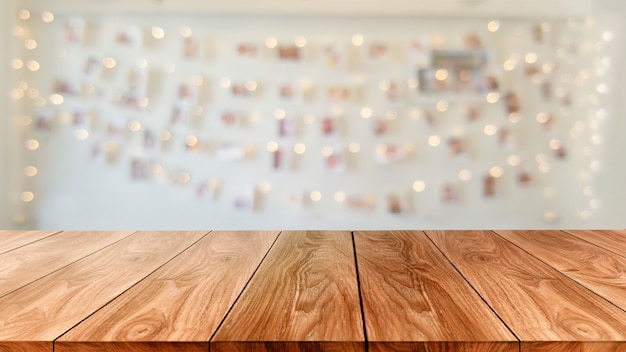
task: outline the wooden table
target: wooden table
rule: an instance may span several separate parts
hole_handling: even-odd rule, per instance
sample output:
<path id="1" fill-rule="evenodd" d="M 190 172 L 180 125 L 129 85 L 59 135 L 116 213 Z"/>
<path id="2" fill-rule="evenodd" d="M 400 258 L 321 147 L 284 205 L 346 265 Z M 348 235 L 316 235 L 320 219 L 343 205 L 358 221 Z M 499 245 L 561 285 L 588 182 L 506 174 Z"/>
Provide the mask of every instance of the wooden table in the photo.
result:
<path id="1" fill-rule="evenodd" d="M 626 230 L 609 231 L 327 231 L 144 231 L 92 232 L 0 231 L 0 351 L 30 352 L 123 351 L 303 352 L 308 351 L 350 352 L 354 351 L 505 352 L 521 351 L 626 352 Z"/>

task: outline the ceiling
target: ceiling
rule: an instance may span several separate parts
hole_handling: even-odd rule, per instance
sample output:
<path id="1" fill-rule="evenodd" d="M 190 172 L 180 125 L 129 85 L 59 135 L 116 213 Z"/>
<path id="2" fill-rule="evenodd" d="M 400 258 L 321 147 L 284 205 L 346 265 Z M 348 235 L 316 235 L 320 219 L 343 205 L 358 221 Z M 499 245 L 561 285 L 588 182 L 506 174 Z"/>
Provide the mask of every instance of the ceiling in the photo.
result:
<path id="1" fill-rule="evenodd" d="M 134 13 L 141 12 L 145 13 L 222 14 L 277 15 L 327 15 L 386 16 L 434 16 L 457 17 L 544 18 L 560 18 L 587 15 L 592 9 L 593 0 L 45 0 L 21 0 L 19 5 L 35 10 L 69 13 L 74 12 Z"/>

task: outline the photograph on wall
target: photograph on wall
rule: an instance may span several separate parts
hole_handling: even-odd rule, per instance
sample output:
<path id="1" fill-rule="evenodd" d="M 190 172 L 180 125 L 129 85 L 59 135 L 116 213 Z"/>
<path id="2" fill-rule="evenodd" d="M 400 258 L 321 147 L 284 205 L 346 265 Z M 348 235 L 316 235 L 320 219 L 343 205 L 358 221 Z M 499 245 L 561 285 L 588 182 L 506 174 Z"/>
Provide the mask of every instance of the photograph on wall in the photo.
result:
<path id="1" fill-rule="evenodd" d="M 146 106 L 141 102 L 147 98 L 148 78 L 148 70 L 133 67 L 128 71 L 126 79 L 126 87 L 125 85 L 121 101 L 123 106 L 133 109 L 142 109 Z"/>
<path id="2" fill-rule="evenodd" d="M 187 80 L 183 80 L 179 85 L 177 94 L 179 100 L 187 102 L 190 104 L 196 103 L 198 99 L 198 86 L 192 83 Z"/>
<path id="3" fill-rule="evenodd" d="M 172 108 L 171 116 L 170 123 L 171 121 L 171 126 L 178 130 L 182 129 L 188 125 L 188 121 L 190 116 L 190 106 L 188 102 L 182 101 L 177 101 Z"/>
<path id="4" fill-rule="evenodd" d="M 440 196 L 442 204 L 447 205 L 451 205 L 459 203 L 459 195 L 458 186 L 455 184 L 450 182 L 446 182 L 441 185 L 440 192 Z"/>
<path id="5" fill-rule="evenodd" d="M 54 79 L 53 89 L 55 93 L 65 96 L 72 95 L 77 95 L 79 91 L 80 84 L 77 80 L 67 77 Z"/>
<path id="6" fill-rule="evenodd" d="M 375 159 L 378 164 L 386 164 L 397 163 L 407 158 L 407 154 L 404 148 L 401 144 L 391 143 L 377 145 L 375 151 Z"/>
<path id="7" fill-rule="evenodd" d="M 384 62 L 390 58 L 390 49 L 389 44 L 383 41 L 373 41 L 371 42 L 367 42 L 361 46 L 363 59 L 365 62 L 372 63 Z"/>
<path id="8" fill-rule="evenodd" d="M 347 67 L 347 46 L 337 43 L 330 43 L 323 45 L 322 50 L 322 56 L 324 67 L 330 70 L 345 70 Z"/>
<path id="9" fill-rule="evenodd" d="M 387 80 L 383 82 L 382 87 L 380 87 L 384 97 L 388 103 L 397 103 L 402 101 L 402 92 L 401 85 L 397 81 L 391 80 Z"/>
<path id="10" fill-rule="evenodd" d="M 320 119 L 321 128 L 321 132 L 322 136 L 327 137 L 339 136 L 340 132 L 339 119 L 340 118 L 326 115 Z"/>
<path id="11" fill-rule="evenodd" d="M 215 177 L 210 177 L 205 179 L 197 185 L 196 190 L 196 195 L 199 200 L 202 200 L 214 202 L 218 200 L 220 191 L 221 183 L 219 179 Z"/>
<path id="12" fill-rule="evenodd" d="M 72 17 L 65 20 L 63 24 L 62 41 L 64 44 L 71 45 L 81 45 L 84 43 L 85 31 L 85 22 L 84 18 L 78 17 Z"/>
<path id="13" fill-rule="evenodd" d="M 487 92 L 488 83 L 485 69 L 487 65 L 487 54 L 483 51 L 444 51 L 438 50 L 432 52 L 432 67 L 417 70 L 417 77 L 419 81 L 419 91 L 424 94 L 443 94 L 447 95 L 468 94 L 478 94 Z"/>
<path id="14" fill-rule="evenodd" d="M 432 58 L 431 47 L 428 38 L 423 37 L 415 39 L 409 41 L 407 45 L 407 55 L 408 63 L 413 67 L 422 68 L 431 67 Z"/>
<path id="15" fill-rule="evenodd" d="M 242 118 L 242 114 L 231 110 L 221 110 L 217 109 L 210 112 L 209 116 L 212 124 L 217 126 L 226 127 L 231 127 L 238 126 L 241 122 Z"/>
<path id="16" fill-rule="evenodd" d="M 323 153 L 325 165 L 327 169 L 333 172 L 341 173 L 345 172 L 347 168 L 345 154 L 342 146 L 335 146 L 328 146 L 324 148 Z"/>
<path id="17" fill-rule="evenodd" d="M 35 118 L 35 125 L 34 123 L 36 129 L 42 131 L 48 131 L 52 130 L 55 120 L 56 113 L 53 109 L 49 108 L 41 108 L 37 110 Z"/>
<path id="18" fill-rule="evenodd" d="M 448 154 L 452 160 L 461 161 L 466 161 L 467 157 L 465 141 L 460 137 L 456 136 L 454 137 L 450 137 L 447 142 L 448 146 Z"/>
<path id="19" fill-rule="evenodd" d="M 287 82 L 279 82 L 277 86 L 277 95 L 282 101 L 289 102 L 301 102 L 303 99 L 303 90 L 300 86 L 297 81 L 289 81 Z"/>
<path id="20" fill-rule="evenodd" d="M 495 196 L 497 193 L 497 178 L 491 175 L 491 174 L 487 174 L 483 176 L 482 191 L 483 197 L 487 198 L 491 198 Z"/>
<path id="21" fill-rule="evenodd" d="M 91 82 L 98 80 L 102 71 L 102 61 L 100 57 L 91 55 L 85 59 L 84 68 L 84 72 L 83 70 L 85 80 Z"/>
<path id="22" fill-rule="evenodd" d="M 407 197 L 402 196 L 400 192 L 395 191 L 387 192 L 386 198 L 387 212 L 391 214 L 402 214 L 408 212 L 409 208 L 409 203 Z"/>
<path id="23" fill-rule="evenodd" d="M 294 44 L 280 44 L 277 48 L 278 56 L 279 60 L 283 61 L 287 61 L 298 62 L 303 60 L 304 53 L 303 52 L 304 50 Z"/>
<path id="24" fill-rule="evenodd" d="M 252 212 L 255 208 L 256 194 L 256 190 L 253 184 L 249 184 L 240 188 L 237 192 L 234 198 L 233 204 L 236 211 L 243 212 Z"/>
<path id="25" fill-rule="evenodd" d="M 187 36 L 182 38 L 182 55 L 185 60 L 192 61 L 199 61 L 201 58 L 202 48 L 200 40 L 194 36 Z"/>
<path id="26" fill-rule="evenodd" d="M 280 137 L 284 138 L 297 136 L 299 131 L 299 124 L 301 119 L 289 116 L 284 118 L 277 120 L 278 124 L 278 133 Z"/>
<path id="27" fill-rule="evenodd" d="M 384 136 L 388 134 L 390 130 L 391 125 L 391 121 L 386 118 L 382 117 L 377 117 L 373 119 L 372 118 L 373 132 L 374 136 Z"/>
<path id="28" fill-rule="evenodd" d="M 135 25 L 130 25 L 126 26 L 122 26 L 115 28 L 113 35 L 113 41 L 116 46 L 120 48 L 140 48 L 142 45 L 142 31 L 140 27 Z"/>
<path id="29" fill-rule="evenodd" d="M 89 106 L 84 105 L 80 105 L 73 108 L 72 115 L 72 124 L 75 129 L 89 130 L 91 125 L 92 115 L 91 117 L 91 112 L 88 107 Z"/>
<path id="30" fill-rule="evenodd" d="M 338 84 L 334 84 L 327 87 L 327 92 L 326 90 L 328 100 L 332 102 L 345 102 L 350 99 L 351 91 L 349 87 L 345 85 Z"/>
<path id="31" fill-rule="evenodd" d="M 158 144 L 156 133 L 151 129 L 145 129 L 143 135 L 143 145 L 144 151 L 149 152 L 157 150 Z"/>
<path id="32" fill-rule="evenodd" d="M 258 43 L 251 41 L 239 41 L 235 43 L 234 53 L 235 57 L 243 59 L 258 59 L 260 55 L 260 46 Z"/>
<path id="33" fill-rule="evenodd" d="M 249 80 L 247 81 L 242 81 L 232 82 L 230 86 L 230 93 L 233 98 L 250 98 L 255 97 L 258 91 L 258 83 L 255 81 Z"/>
<path id="34" fill-rule="evenodd" d="M 279 146 L 275 150 L 271 152 L 272 161 L 272 165 L 273 169 L 277 171 L 285 168 L 287 156 L 285 148 L 283 148 Z"/>
<path id="35" fill-rule="evenodd" d="M 130 168 L 131 166 L 131 179 L 134 180 L 145 180 L 147 177 L 147 165 L 145 161 L 145 160 L 138 158 L 132 158 Z"/>
<path id="36" fill-rule="evenodd" d="M 345 203 L 347 208 L 351 210 L 370 210 L 374 209 L 376 202 L 375 197 L 371 194 L 360 194 L 356 193 L 352 194 L 346 196 Z"/>

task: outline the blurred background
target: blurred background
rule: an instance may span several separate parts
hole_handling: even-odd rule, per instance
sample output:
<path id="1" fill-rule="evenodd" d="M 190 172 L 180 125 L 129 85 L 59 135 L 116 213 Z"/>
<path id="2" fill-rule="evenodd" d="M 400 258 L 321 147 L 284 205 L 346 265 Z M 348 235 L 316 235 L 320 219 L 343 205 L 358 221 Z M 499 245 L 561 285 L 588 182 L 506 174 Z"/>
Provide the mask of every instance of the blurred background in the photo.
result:
<path id="1" fill-rule="evenodd" d="M 620 84 L 626 77 L 623 67 L 625 4 L 617 0 L 450 0 L 433 2 L 394 0 L 289 1 L 107 0 L 6 0 L 0 28 L 1 86 L 0 113 L 0 229 L 328 229 L 623 228 L 626 170 L 624 163 L 626 94 Z"/>

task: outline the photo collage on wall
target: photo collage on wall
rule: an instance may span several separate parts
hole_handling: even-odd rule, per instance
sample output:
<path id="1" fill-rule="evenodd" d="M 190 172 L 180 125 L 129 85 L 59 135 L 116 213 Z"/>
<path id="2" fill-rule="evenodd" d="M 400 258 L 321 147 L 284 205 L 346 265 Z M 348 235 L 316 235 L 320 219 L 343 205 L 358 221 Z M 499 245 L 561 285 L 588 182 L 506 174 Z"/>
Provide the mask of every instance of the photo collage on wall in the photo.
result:
<path id="1" fill-rule="evenodd" d="M 563 134 L 563 124 L 552 110 L 537 113 L 536 118 L 547 141 L 538 166 L 532 162 L 520 139 L 530 128 L 520 128 L 522 117 L 533 111 L 519 89 L 518 79 L 534 87 L 549 108 L 572 106 L 574 90 L 551 80 L 560 59 L 542 54 L 556 50 L 554 32 L 533 23 L 525 25 L 525 32 L 515 34 L 521 50 L 502 56 L 505 51 L 488 31 L 450 34 L 442 42 L 438 33 L 407 35 L 400 39 L 362 35 L 323 37 L 318 34 L 266 38 L 218 36 L 185 26 L 176 31 L 155 26 L 126 25 L 122 21 L 104 24 L 96 20 L 70 16 L 62 22 L 60 46 L 66 54 L 58 60 L 69 64 L 52 81 L 54 94 L 64 97 L 65 102 L 55 107 L 42 107 L 36 114 L 36 129 L 52 134 L 62 115 L 69 113 L 77 137 L 90 136 L 93 158 L 112 165 L 127 163 L 131 181 L 172 183 L 195 189 L 199 201 L 231 205 L 236 212 L 262 211 L 261 192 L 265 199 L 281 193 L 281 181 L 290 176 L 294 185 L 313 169 L 303 196 L 293 198 L 305 208 L 321 200 L 308 189 L 324 188 L 324 195 L 341 194 L 333 198 L 350 210 L 369 211 L 383 207 L 388 214 L 408 214 L 421 211 L 413 202 L 425 189 L 436 194 L 442 208 L 451 204 L 464 205 L 477 193 L 483 201 L 505 198 L 503 173 L 515 175 L 515 188 L 521 190 L 531 188 L 547 163 L 567 159 L 567 139 Z M 370 185 L 360 191 L 327 190 L 322 177 L 356 180 L 368 173 L 391 174 L 395 168 L 402 168 L 404 181 Z M 192 158 L 171 158 L 178 153 L 205 159 L 208 164 L 218 163 L 223 172 L 199 171 Z M 260 178 L 232 183 L 227 174 L 238 174 L 250 164 L 259 170 Z M 438 165 L 438 174 L 423 172 L 427 165 Z M 126 157 L 131 149 L 136 155 Z"/>

